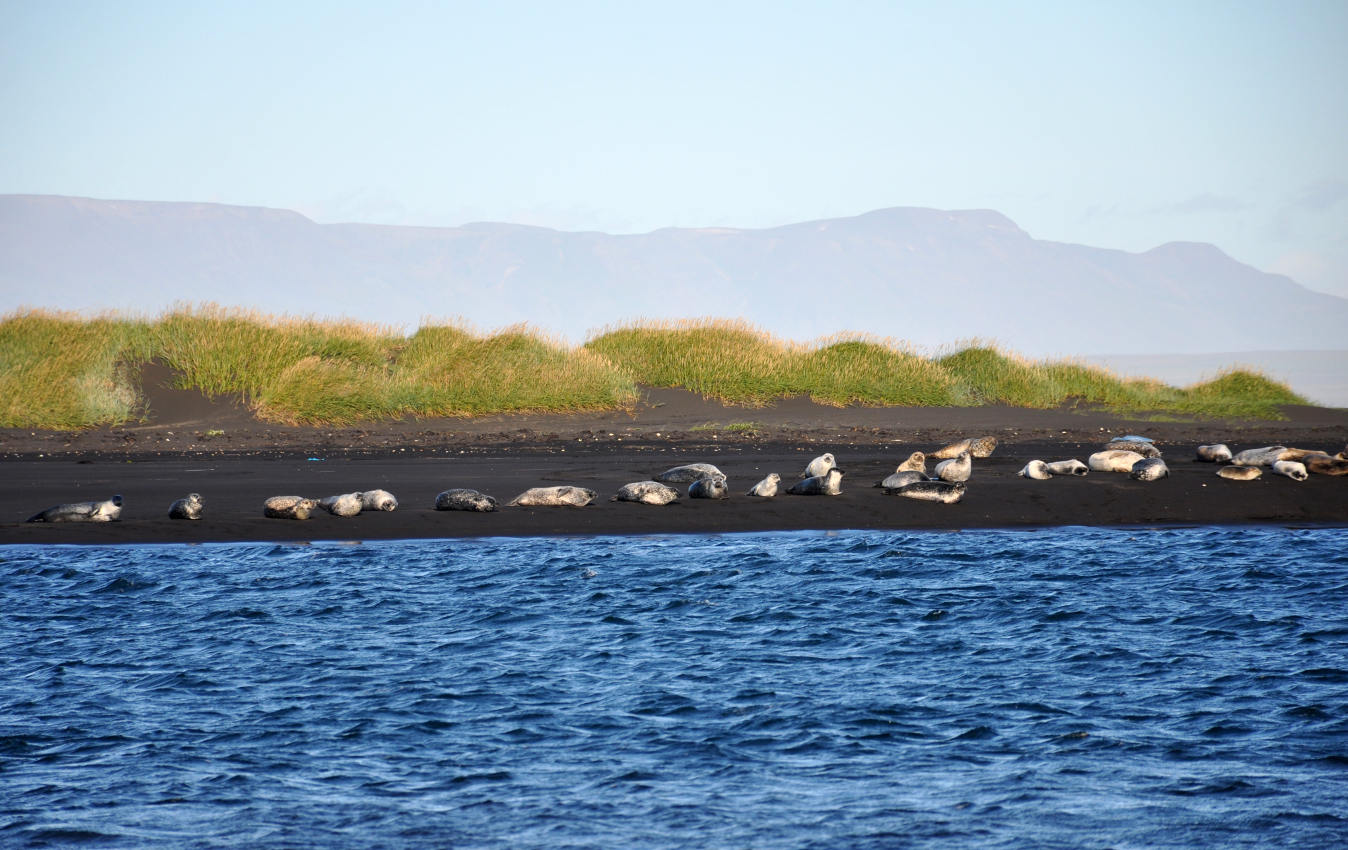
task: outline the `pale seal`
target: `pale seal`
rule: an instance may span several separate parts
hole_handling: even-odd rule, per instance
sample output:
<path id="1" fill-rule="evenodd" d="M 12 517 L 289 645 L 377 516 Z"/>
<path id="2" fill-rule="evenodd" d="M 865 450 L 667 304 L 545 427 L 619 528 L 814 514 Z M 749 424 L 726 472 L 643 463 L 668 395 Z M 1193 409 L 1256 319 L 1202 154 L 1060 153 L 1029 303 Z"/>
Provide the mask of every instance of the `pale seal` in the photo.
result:
<path id="1" fill-rule="evenodd" d="M 199 520 L 203 517 L 204 503 L 199 493 L 190 493 L 187 497 L 176 500 L 171 504 L 168 514 L 171 519 Z"/>
<path id="2" fill-rule="evenodd" d="M 913 483 L 927 480 L 927 476 L 922 472 L 915 470 L 907 470 L 899 469 L 873 486 L 892 490 Z"/>
<path id="3" fill-rule="evenodd" d="M 910 484 L 893 490 L 886 490 L 889 494 L 918 500 L 939 502 L 947 504 L 958 503 L 966 492 L 966 485 L 961 482 L 948 482 L 932 480 Z"/>
<path id="4" fill-rule="evenodd" d="M 1247 481 L 1260 478 L 1262 474 L 1262 470 L 1258 467 L 1249 467 L 1225 466 L 1217 470 L 1217 476 L 1230 480 Z"/>
<path id="5" fill-rule="evenodd" d="M 46 509 L 28 518 L 27 522 L 107 522 L 119 519 L 123 502 L 123 497 L 119 493 L 106 500 L 81 502 L 60 504 Z"/>
<path id="6" fill-rule="evenodd" d="M 1228 446 L 1224 444 L 1199 445 L 1196 450 L 1196 460 L 1206 462 L 1221 462 L 1230 461 L 1233 455 Z"/>
<path id="7" fill-rule="evenodd" d="M 609 501 L 626 501 L 659 506 L 666 505 L 680 498 L 678 490 L 656 481 L 646 480 L 627 484 L 620 488 L 616 495 L 611 497 Z"/>
<path id="8" fill-rule="evenodd" d="M 301 520 L 307 520 L 315 510 L 319 508 L 319 500 L 297 496 L 276 496 L 268 499 L 264 502 L 264 515 L 271 518 L 281 518 Z"/>
<path id="9" fill-rule="evenodd" d="M 1282 455 L 1288 448 L 1284 446 L 1278 445 L 1244 450 L 1234 455 L 1231 461 L 1234 466 L 1252 466 L 1259 467 L 1270 466 L 1277 461 L 1282 459 Z"/>
<path id="10" fill-rule="evenodd" d="M 1348 445 L 1345 445 L 1345 448 L 1339 452 L 1334 456 L 1336 459 L 1348 461 Z"/>
<path id="11" fill-rule="evenodd" d="M 1340 476 L 1348 475 L 1348 459 L 1326 456 L 1307 456 L 1301 461 L 1308 472 L 1319 475 Z"/>
<path id="12" fill-rule="evenodd" d="M 398 505 L 396 497 L 388 491 L 380 489 L 359 492 L 362 510 L 369 511 L 375 510 L 382 511 L 395 511 Z"/>
<path id="13" fill-rule="evenodd" d="M 1319 450 L 1315 450 L 1296 448 L 1287 448 L 1281 455 L 1280 460 L 1289 461 L 1303 461 L 1308 458 L 1317 457 L 1330 457 L 1327 453 Z"/>
<path id="14" fill-rule="evenodd" d="M 591 503 L 598 495 L 595 490 L 567 485 L 530 488 L 507 503 L 508 506 L 563 506 L 582 507 Z"/>
<path id="15" fill-rule="evenodd" d="M 656 476 L 655 481 L 666 483 L 687 483 L 701 478 L 705 478 L 723 474 L 716 466 L 706 463 L 694 463 L 674 467 Z"/>
<path id="16" fill-rule="evenodd" d="M 973 458 L 985 458 L 991 456 L 997 445 L 997 439 L 993 436 L 983 436 L 975 438 L 968 438 L 948 445 L 929 455 L 928 458 L 941 459 L 949 459 L 956 458 L 961 452 L 968 451 Z"/>
<path id="17" fill-rule="evenodd" d="M 1162 456 L 1162 452 L 1149 440 L 1115 438 L 1103 447 L 1105 451 L 1130 451 L 1138 454 L 1144 458 L 1158 458 Z"/>
<path id="18" fill-rule="evenodd" d="M 357 516 L 362 510 L 362 503 L 360 491 L 350 493 L 333 495 L 319 499 L 319 506 L 334 516 L 345 517 Z"/>
<path id="19" fill-rule="evenodd" d="M 498 502 L 494 497 L 482 493 L 476 490 L 467 488 L 453 488 L 440 492 L 435 498 L 434 509 L 442 511 L 454 510 L 480 512 L 491 512 L 497 510 Z"/>
<path id="20" fill-rule="evenodd" d="M 688 495 L 690 499 L 725 499 L 729 496 L 727 480 L 723 474 L 711 477 L 698 479 L 689 484 Z"/>
<path id="21" fill-rule="evenodd" d="M 920 451 L 915 451 L 902 463 L 896 467 L 896 472 L 913 471 L 921 473 L 926 478 L 926 455 Z"/>
<path id="22" fill-rule="evenodd" d="M 936 477 L 946 482 L 965 482 L 969 480 L 972 472 L 971 455 L 970 451 L 962 451 L 956 458 L 944 460 L 937 464 L 934 470 Z"/>
<path id="23" fill-rule="evenodd" d="M 769 474 L 750 489 L 746 495 L 755 497 L 770 498 L 775 497 L 778 493 L 781 478 L 779 474 L 774 472 Z"/>
<path id="24" fill-rule="evenodd" d="M 1053 475 L 1044 461 L 1040 460 L 1031 460 L 1018 474 L 1019 476 L 1035 480 L 1045 480 L 1050 479 Z"/>
<path id="25" fill-rule="evenodd" d="M 1305 466 L 1300 461 L 1282 460 L 1272 463 L 1272 472 L 1291 478 L 1296 481 L 1305 481 L 1309 477 Z"/>
<path id="26" fill-rule="evenodd" d="M 1087 465 L 1091 471 L 1104 472 L 1131 472 L 1133 464 L 1145 458 L 1136 452 L 1121 450 L 1106 450 L 1091 454 L 1087 461 Z"/>
<path id="27" fill-rule="evenodd" d="M 1130 477 L 1136 480 L 1145 481 L 1153 481 L 1169 476 L 1169 471 L 1163 459 L 1156 457 L 1144 458 L 1135 462 L 1130 471 Z"/>
<path id="28" fill-rule="evenodd" d="M 841 495 L 841 480 L 845 472 L 834 466 L 823 475 L 810 477 L 797 482 L 788 489 L 788 493 L 798 495 Z"/>
<path id="29" fill-rule="evenodd" d="M 803 479 L 807 478 L 823 476 L 830 470 L 836 467 L 836 459 L 832 453 L 826 453 L 815 458 L 808 463 L 805 469 L 799 478 Z"/>
<path id="30" fill-rule="evenodd" d="M 1064 460 L 1046 463 L 1046 466 L 1049 472 L 1054 475 L 1065 475 L 1084 476 L 1088 474 L 1089 468 L 1087 465 L 1076 459 Z"/>

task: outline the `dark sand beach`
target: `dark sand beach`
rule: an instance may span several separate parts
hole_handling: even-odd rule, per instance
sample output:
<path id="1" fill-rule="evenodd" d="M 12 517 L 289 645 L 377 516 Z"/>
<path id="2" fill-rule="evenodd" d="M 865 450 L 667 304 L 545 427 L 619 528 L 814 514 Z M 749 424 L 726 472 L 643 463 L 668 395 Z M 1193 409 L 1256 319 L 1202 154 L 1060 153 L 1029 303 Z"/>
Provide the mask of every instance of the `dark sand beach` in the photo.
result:
<path id="1" fill-rule="evenodd" d="M 1214 465 L 1193 460 L 1199 443 L 1225 442 L 1234 450 L 1275 444 L 1339 452 L 1348 440 L 1348 409 L 1288 407 L 1285 422 L 1177 422 L 1130 418 L 1085 410 L 1028 410 L 1017 408 L 833 408 L 794 398 L 763 408 L 730 407 L 680 390 L 651 390 L 632 412 L 405 421 L 347 428 L 284 427 L 259 423 L 237 405 L 148 384 L 150 414 L 147 423 L 75 433 L 0 429 L 0 544 L 351 540 L 485 536 L 702 533 L 803 529 L 960 529 L 1054 525 L 1169 525 L 1224 524 L 1348 525 L 1348 477 L 1313 476 L 1302 484 L 1268 472 L 1252 483 L 1219 479 Z M 955 439 L 995 435 L 1000 445 L 989 459 L 977 459 L 964 501 L 949 506 L 891 496 L 872 486 L 916 449 L 929 452 Z M 1125 434 L 1145 434 L 1162 448 L 1172 476 L 1157 482 L 1132 481 L 1125 473 L 1033 481 L 1016 476 L 1028 460 L 1084 459 L 1111 438 Z M 688 500 L 662 507 L 607 501 L 620 486 L 695 460 L 714 463 L 728 475 L 732 496 L 725 501 Z M 451 487 L 472 487 L 506 501 L 529 487 L 572 483 L 599 491 L 599 500 L 586 508 L 505 508 L 490 514 L 434 511 L 435 494 Z M 261 504 L 270 495 L 324 496 L 378 487 L 394 492 L 399 510 L 340 518 L 321 513 L 305 522 L 264 518 Z M 751 498 L 742 494 L 770 471 L 793 483 L 812 456 L 833 451 L 845 473 L 842 496 Z M 124 496 L 122 518 L 113 524 L 25 523 L 26 517 L 56 503 L 107 498 L 116 492 Z M 168 520 L 168 505 L 191 491 L 203 494 L 207 517 L 199 521 Z"/>

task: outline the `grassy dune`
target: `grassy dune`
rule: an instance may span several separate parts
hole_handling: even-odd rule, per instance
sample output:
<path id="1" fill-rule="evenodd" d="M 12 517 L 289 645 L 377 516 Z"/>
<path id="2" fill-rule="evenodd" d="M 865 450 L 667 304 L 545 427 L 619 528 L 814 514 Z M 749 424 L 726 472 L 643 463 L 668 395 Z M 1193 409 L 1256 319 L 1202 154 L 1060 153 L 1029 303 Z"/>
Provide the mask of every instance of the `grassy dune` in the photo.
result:
<path id="1" fill-rule="evenodd" d="M 535 411 L 568 412 L 625 408 L 637 402 L 639 385 L 683 387 L 707 396 L 756 406 L 782 396 L 807 395 L 821 403 L 923 406 L 964 406 L 994 403 L 1043 408 L 1083 404 L 1140 413 L 1202 417 L 1278 418 L 1280 405 L 1306 403 L 1284 385 L 1247 371 L 1232 371 L 1185 389 L 1150 380 L 1124 380 L 1103 369 L 1066 361 L 1034 362 L 977 342 L 935 358 L 921 357 L 896 342 L 846 334 L 809 345 L 780 340 L 739 321 L 641 322 L 605 330 L 582 346 L 569 346 L 523 326 L 483 335 L 455 325 L 429 325 L 408 336 L 377 325 L 271 316 L 204 306 L 177 309 L 154 319 L 114 316 L 88 317 L 44 311 L 19 311 L 0 320 L 0 427 L 74 429 L 135 421 L 143 409 L 138 367 L 151 360 L 162 360 L 175 374 L 177 387 L 242 399 L 262 420 L 291 424 L 340 424 L 397 418 Z"/>

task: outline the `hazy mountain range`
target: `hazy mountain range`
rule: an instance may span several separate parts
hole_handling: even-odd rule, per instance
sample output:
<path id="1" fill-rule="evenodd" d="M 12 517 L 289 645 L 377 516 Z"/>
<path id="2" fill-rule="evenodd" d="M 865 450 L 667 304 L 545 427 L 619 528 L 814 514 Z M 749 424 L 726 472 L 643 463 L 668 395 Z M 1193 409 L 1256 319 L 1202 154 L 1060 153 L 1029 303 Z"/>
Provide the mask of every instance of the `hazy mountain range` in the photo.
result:
<path id="1" fill-rule="evenodd" d="M 316 223 L 293 211 L 212 204 L 105 201 L 71 197 L 0 195 L 0 313 L 27 306 L 80 310 L 116 309 L 154 315 L 178 302 L 213 302 L 277 313 L 354 318 L 412 328 L 427 321 L 461 317 L 482 330 L 522 321 L 578 342 L 605 325 L 643 318 L 740 317 L 782 337 L 804 340 L 850 329 L 936 347 L 979 336 L 1032 356 L 1343 348 L 1348 334 L 1348 299 L 1312 292 L 1290 279 L 1242 265 L 1209 244 L 1175 242 L 1139 254 L 1035 239 L 997 212 L 899 208 L 766 229 L 666 229 L 635 235 L 558 231 L 539 227 L 486 223 L 444 228 Z"/>

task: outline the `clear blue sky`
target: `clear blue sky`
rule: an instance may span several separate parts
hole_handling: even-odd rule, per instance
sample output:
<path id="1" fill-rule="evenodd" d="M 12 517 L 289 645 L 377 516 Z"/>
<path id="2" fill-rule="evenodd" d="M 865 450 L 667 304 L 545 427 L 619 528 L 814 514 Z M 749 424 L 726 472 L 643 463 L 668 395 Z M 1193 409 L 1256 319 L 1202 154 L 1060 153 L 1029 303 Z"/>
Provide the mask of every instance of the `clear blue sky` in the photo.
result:
<path id="1" fill-rule="evenodd" d="M 119 199 L 215 201 L 296 209 L 317 220 L 452 225 L 478 220 L 527 222 L 564 229 L 638 233 L 669 225 L 761 227 L 903 205 L 1000 210 L 1038 238 L 1141 251 L 1171 240 L 1210 241 L 1244 263 L 1289 274 L 1314 289 L 1348 295 L 1348 2 L 789 3 L 633 3 L 51 2 L 0 0 L 0 193 L 66 194 Z"/>

